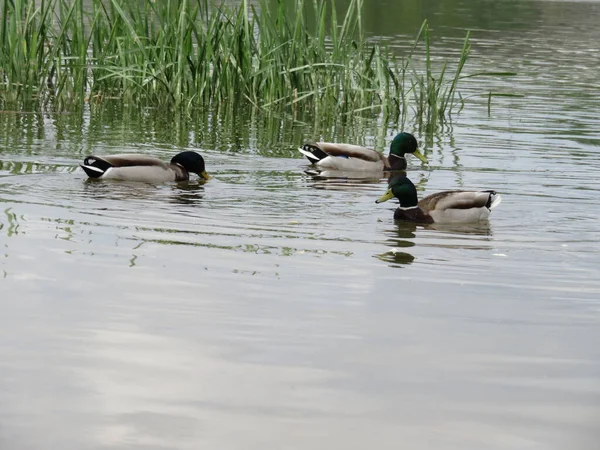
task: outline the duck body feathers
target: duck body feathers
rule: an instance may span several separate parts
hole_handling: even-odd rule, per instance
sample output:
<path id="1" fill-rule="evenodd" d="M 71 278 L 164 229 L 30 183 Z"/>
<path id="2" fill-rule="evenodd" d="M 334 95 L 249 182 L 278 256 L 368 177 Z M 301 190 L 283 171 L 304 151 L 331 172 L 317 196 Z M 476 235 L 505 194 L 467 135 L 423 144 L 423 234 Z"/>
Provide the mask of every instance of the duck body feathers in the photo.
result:
<path id="1" fill-rule="evenodd" d="M 101 156 L 91 155 L 85 158 L 81 167 L 90 178 L 146 182 L 150 183 L 189 180 L 190 172 L 196 173 L 204 179 L 209 179 L 204 169 L 204 160 L 200 155 L 194 152 L 182 152 L 174 157 L 169 164 L 156 158 L 144 155 L 130 154 L 121 154 Z"/>
<path id="2" fill-rule="evenodd" d="M 435 193 L 424 198 L 419 201 L 418 205 L 423 211 L 427 212 L 436 210 L 457 209 L 467 209 L 485 207 L 489 208 L 493 201 L 493 196 L 497 194 L 493 190 L 481 191 L 472 191 L 452 190 Z"/>
<path id="3" fill-rule="evenodd" d="M 316 143 L 306 143 L 298 150 L 306 156 L 311 163 L 320 168 L 347 171 L 369 171 L 378 170 L 382 171 L 390 166 L 386 157 L 377 151 L 356 145 L 350 144 L 340 144 L 324 142 L 318 142 Z"/>
<path id="4" fill-rule="evenodd" d="M 501 198 L 496 192 L 491 190 L 485 191 L 463 191 L 456 190 L 452 191 L 445 191 L 436 193 L 424 198 L 418 202 L 418 206 L 411 208 L 398 208 L 394 214 L 394 220 L 405 220 L 423 223 L 469 223 L 487 220 L 492 209 L 500 203 Z"/>

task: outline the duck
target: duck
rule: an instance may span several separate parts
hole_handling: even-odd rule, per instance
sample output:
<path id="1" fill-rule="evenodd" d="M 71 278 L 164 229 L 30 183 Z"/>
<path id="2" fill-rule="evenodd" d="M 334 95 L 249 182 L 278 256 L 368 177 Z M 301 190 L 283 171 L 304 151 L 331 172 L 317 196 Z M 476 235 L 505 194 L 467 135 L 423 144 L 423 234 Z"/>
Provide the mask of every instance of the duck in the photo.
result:
<path id="1" fill-rule="evenodd" d="M 405 156 L 408 152 L 427 164 L 425 156 L 419 151 L 417 140 L 411 133 L 401 132 L 395 136 L 390 145 L 389 153 L 387 157 L 378 151 L 353 144 L 321 142 L 308 142 L 298 149 L 312 164 L 320 169 L 330 169 L 346 171 L 373 171 L 396 170 L 404 170 L 408 167 Z"/>
<path id="2" fill-rule="evenodd" d="M 394 197 L 398 198 L 400 205 L 394 213 L 394 220 L 429 224 L 436 223 L 467 223 L 478 222 L 487 220 L 492 209 L 498 206 L 502 197 L 493 190 L 474 191 L 460 190 L 454 190 L 439 192 L 428 196 L 418 201 L 416 188 L 409 178 L 403 175 L 392 177 L 389 183 L 389 189 L 375 202 L 379 204 Z"/>
<path id="3" fill-rule="evenodd" d="M 199 153 L 192 151 L 184 151 L 176 155 L 167 163 L 150 156 L 135 154 L 121 154 L 101 156 L 91 155 L 85 158 L 81 166 L 90 179 L 111 179 L 129 181 L 153 182 L 186 181 L 190 179 L 190 173 L 194 173 L 204 180 L 211 179 L 205 169 L 205 163 L 203 158 Z"/>

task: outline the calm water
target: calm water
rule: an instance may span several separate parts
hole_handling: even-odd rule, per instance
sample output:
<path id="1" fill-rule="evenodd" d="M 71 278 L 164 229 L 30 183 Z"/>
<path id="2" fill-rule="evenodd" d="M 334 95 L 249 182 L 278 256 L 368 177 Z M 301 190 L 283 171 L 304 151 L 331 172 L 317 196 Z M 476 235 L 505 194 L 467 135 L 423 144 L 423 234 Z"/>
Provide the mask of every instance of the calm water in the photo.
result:
<path id="1" fill-rule="evenodd" d="M 369 120 L 323 129 L 315 118 L 301 122 L 222 117 L 190 120 L 118 109 L 57 116 L 0 112 L 0 449 L 458 449 L 597 449 L 600 436 L 600 188 L 597 182 L 600 165 L 599 2 L 459 1 L 455 2 L 384 2 L 365 11 L 370 33 L 384 36 L 401 51 L 426 16 L 432 22 L 438 55 L 452 56 L 460 50 L 465 29 L 473 29 L 473 52 L 465 71 L 517 71 L 511 79 L 475 78 L 461 88 L 464 95 L 493 92 L 520 94 L 523 98 L 496 98 L 488 116 L 486 98 L 472 97 L 450 125 L 428 140 L 416 130 L 431 162 L 430 171 L 411 160 L 410 172 L 422 195 L 449 188 L 496 188 L 504 196 L 489 225 L 438 228 L 394 225 L 392 203 L 374 205 L 386 184 L 314 181 L 302 172 L 307 165 L 293 150 L 302 140 L 317 137 L 348 139 L 382 148 L 397 131 Z M 141 152 L 166 158 L 183 148 L 200 149 L 214 178 L 206 184 L 150 185 L 87 181 L 76 165 L 87 153 Z"/>

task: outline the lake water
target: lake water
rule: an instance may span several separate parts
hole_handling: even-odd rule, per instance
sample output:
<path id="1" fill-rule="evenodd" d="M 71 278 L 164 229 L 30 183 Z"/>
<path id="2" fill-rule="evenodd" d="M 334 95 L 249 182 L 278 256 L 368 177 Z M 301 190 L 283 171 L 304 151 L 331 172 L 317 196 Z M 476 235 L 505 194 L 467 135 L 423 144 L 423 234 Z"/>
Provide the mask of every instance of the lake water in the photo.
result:
<path id="1" fill-rule="evenodd" d="M 473 77 L 458 88 L 468 98 L 464 110 L 430 140 L 413 128 L 430 161 L 429 169 L 410 158 L 409 171 L 422 196 L 447 188 L 495 188 L 504 198 L 486 226 L 430 227 L 393 224 L 394 201 L 375 206 L 374 200 L 386 189 L 385 181 L 362 183 L 315 181 L 304 173 L 307 163 L 294 150 L 305 138 L 350 140 L 384 149 L 397 130 L 364 118 L 352 126 L 321 129 L 318 120 L 274 123 L 249 117 L 172 118 L 157 111 L 137 112 L 121 108 L 61 115 L 0 112 L 0 449 L 401 449 L 598 449 L 600 410 L 600 86 L 600 2 L 493 1 L 431 2 L 380 2 L 364 11 L 369 34 L 383 36 L 399 51 L 410 42 L 424 18 L 430 18 L 437 56 L 455 57 L 467 29 L 472 29 L 473 50 L 464 74 L 487 70 L 518 72 L 517 77 Z M 76 164 L 88 153 L 140 152 L 168 159 L 182 148 L 202 151 L 212 178 L 208 183 L 152 185 L 88 181 Z M 494 98 L 488 115 L 487 97 L 472 97 L 490 91 L 523 96 Z"/>

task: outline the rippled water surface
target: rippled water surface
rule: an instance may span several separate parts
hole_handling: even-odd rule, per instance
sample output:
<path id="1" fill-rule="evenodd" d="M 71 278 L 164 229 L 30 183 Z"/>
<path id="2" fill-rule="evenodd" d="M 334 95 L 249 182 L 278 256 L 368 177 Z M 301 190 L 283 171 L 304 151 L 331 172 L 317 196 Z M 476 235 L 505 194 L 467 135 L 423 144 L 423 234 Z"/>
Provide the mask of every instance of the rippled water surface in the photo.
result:
<path id="1" fill-rule="evenodd" d="M 473 30 L 473 51 L 465 73 L 489 70 L 518 72 L 514 78 L 474 78 L 462 86 L 463 95 L 470 96 L 463 111 L 430 140 L 415 130 L 431 163 L 429 169 L 409 160 L 409 172 L 421 196 L 448 188 L 495 188 L 504 198 L 488 224 L 458 227 L 400 225 L 393 222 L 393 202 L 375 206 L 374 201 L 386 188 L 385 181 L 315 180 L 304 173 L 307 164 L 294 150 L 303 139 L 353 137 L 365 144 L 385 147 L 396 131 L 365 120 L 351 131 L 342 127 L 314 136 L 317 126 L 285 119 L 279 128 L 244 118 L 200 120 L 190 128 L 153 110 L 139 114 L 120 109 L 71 115 L 0 113 L 0 449 L 398 449 L 598 449 L 600 409 L 600 85 L 597 78 L 600 61 L 599 2 L 469 2 L 427 2 L 367 7 L 365 18 L 372 35 L 383 35 L 402 52 L 425 16 L 432 23 L 438 56 L 459 53 L 466 28 Z M 88 181 L 76 164 L 88 153 L 138 152 L 168 159 L 183 148 L 203 152 L 211 181 L 160 185 Z M 489 115 L 486 98 L 472 96 L 490 91 L 523 95 L 493 98 Z"/>

